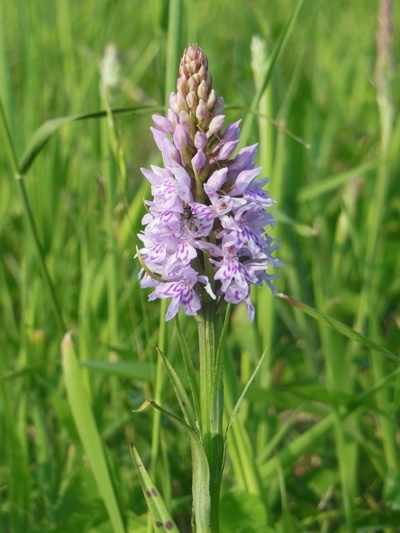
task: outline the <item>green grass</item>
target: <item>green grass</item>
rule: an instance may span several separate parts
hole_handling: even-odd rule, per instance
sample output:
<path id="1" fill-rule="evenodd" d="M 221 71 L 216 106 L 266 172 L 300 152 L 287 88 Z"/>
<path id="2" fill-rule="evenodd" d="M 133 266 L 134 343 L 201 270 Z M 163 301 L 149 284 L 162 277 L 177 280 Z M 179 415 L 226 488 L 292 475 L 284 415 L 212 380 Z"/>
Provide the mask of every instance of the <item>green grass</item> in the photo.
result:
<path id="1" fill-rule="evenodd" d="M 149 301 L 138 283 L 139 262 L 133 258 L 148 188 L 139 168 L 161 163 L 150 133 L 151 113 L 163 106 L 173 85 L 180 56 L 188 42 L 198 42 L 208 56 L 215 90 L 226 99 L 228 121 L 244 118 L 242 144 L 260 141 L 259 162 L 271 179 L 269 188 L 277 203 L 275 236 L 280 238 L 279 256 L 285 264 L 276 288 L 312 309 L 298 308 L 260 288 L 253 293 L 257 306 L 255 325 L 249 325 L 243 308 L 234 309 L 226 342 L 225 387 L 227 418 L 265 349 L 265 359 L 230 430 L 221 504 L 221 532 L 395 532 L 400 522 L 399 412 L 400 228 L 398 73 L 389 65 L 383 85 L 375 80 L 378 2 L 305 0 L 271 69 L 268 86 L 258 99 L 251 63 L 251 38 L 256 34 L 266 41 L 266 57 L 270 58 L 298 1 L 169 0 L 181 15 L 169 16 L 167 0 L 16 1 L 0 3 L 0 95 L 4 110 L 0 156 L 0 338 L 1 532 L 151 532 L 145 502 L 128 445 L 133 442 L 181 532 L 190 531 L 191 460 L 188 436 L 180 427 L 158 411 L 132 413 L 147 399 L 157 399 L 167 411 L 178 413 L 179 407 L 154 345 L 158 345 L 184 380 L 179 340 L 173 324 L 164 324 L 165 305 Z M 106 109 L 99 90 L 99 63 L 107 43 L 114 43 L 120 51 L 120 84 L 112 93 L 111 107 L 130 111 L 113 114 L 114 127 L 95 112 Z M 30 144 L 34 132 L 48 120 L 79 115 L 54 132 L 47 143 Z M 399 57 L 400 5 L 393 1 L 393 55 Z M 194 354 L 197 340 L 194 321 L 181 315 L 181 327 Z M 75 354 L 66 360 L 64 334 L 70 330 L 80 367 L 75 366 Z M 73 403 L 77 389 L 81 403 Z"/>

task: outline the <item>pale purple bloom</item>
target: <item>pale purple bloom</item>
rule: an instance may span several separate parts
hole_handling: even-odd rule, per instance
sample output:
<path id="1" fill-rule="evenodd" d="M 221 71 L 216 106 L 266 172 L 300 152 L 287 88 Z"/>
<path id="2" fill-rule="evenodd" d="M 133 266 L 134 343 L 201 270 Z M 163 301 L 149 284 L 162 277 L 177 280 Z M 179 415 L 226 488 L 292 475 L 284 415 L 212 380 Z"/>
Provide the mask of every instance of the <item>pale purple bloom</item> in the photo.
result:
<path id="1" fill-rule="evenodd" d="M 172 298 L 165 319 L 172 319 L 181 307 L 186 315 L 197 315 L 205 301 L 215 300 L 217 306 L 224 302 L 236 304 L 245 301 L 250 321 L 254 319 L 255 310 L 250 298 L 250 285 L 266 283 L 272 288 L 271 281 L 278 276 L 265 272 L 272 266 L 280 266 L 281 262 L 271 256 L 277 246 L 264 230 L 266 226 L 273 226 L 275 221 L 272 215 L 264 210 L 274 204 L 265 188 L 268 179 L 258 179 L 261 168 L 254 168 L 257 145 L 245 147 L 233 156 L 239 142 L 240 120 L 230 124 L 222 132 L 225 122 L 223 99 L 216 95 L 208 68 L 208 61 L 201 49 L 192 44 L 185 52 L 180 65 L 177 92 L 170 95 L 168 117 L 153 115 L 155 128 L 151 128 L 155 142 L 162 155 L 164 167 L 152 166 L 151 170 L 141 169 L 151 185 L 152 200 L 146 202 L 148 210 L 142 221 L 145 230 L 138 236 L 144 244 L 139 252 L 143 268 L 140 274 L 142 288 L 154 288 L 148 299 Z"/>
<path id="2" fill-rule="evenodd" d="M 174 277 L 170 280 L 166 279 L 156 285 L 154 291 L 149 296 L 149 300 L 153 300 L 159 298 L 170 298 L 172 299 L 167 311 L 166 320 L 169 320 L 176 315 L 181 306 L 186 315 L 193 316 L 201 309 L 200 284 L 204 284 L 205 291 L 213 298 L 215 297 L 210 285 L 209 281 L 206 276 L 199 275 L 191 266 L 186 267 L 178 269 Z"/>

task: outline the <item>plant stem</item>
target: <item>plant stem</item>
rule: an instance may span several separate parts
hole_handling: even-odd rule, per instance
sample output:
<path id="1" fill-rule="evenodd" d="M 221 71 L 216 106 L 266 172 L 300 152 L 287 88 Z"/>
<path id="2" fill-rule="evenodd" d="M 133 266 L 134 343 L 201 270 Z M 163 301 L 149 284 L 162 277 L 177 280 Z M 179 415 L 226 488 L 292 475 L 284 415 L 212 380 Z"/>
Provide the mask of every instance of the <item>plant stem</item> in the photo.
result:
<path id="1" fill-rule="evenodd" d="M 219 501 L 223 460 L 223 435 L 222 430 L 223 408 L 223 378 L 222 351 L 218 351 L 216 342 L 217 324 L 215 304 L 203 304 L 202 312 L 197 317 L 199 340 L 200 392 L 200 432 L 209 467 L 210 477 L 209 489 L 211 502 L 210 520 L 211 526 L 211 532 L 219 533 Z"/>

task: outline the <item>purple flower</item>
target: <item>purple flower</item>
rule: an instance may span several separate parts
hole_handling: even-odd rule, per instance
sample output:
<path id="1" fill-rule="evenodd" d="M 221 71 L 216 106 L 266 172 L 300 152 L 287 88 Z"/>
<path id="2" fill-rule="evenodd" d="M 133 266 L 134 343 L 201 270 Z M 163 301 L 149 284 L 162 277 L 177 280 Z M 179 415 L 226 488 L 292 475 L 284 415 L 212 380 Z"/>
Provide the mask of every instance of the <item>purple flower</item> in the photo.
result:
<path id="1" fill-rule="evenodd" d="M 167 117 L 153 115 L 155 128 L 151 128 L 155 142 L 162 155 L 164 168 L 152 166 L 151 170 L 141 169 L 151 185 L 152 200 L 147 202 L 148 211 L 142 221 L 145 230 L 138 236 L 144 244 L 139 253 L 143 268 L 139 274 L 142 288 L 154 288 L 148 299 L 171 298 L 166 317 L 167 321 L 175 316 L 181 307 L 186 315 L 195 315 L 201 308 L 203 302 L 215 300 L 217 305 L 226 302 L 237 304 L 244 301 L 247 307 L 249 319 L 253 321 L 255 311 L 250 298 L 250 286 L 266 283 L 273 289 L 271 281 L 278 276 L 266 272 L 272 266 L 280 266 L 281 262 L 271 256 L 277 245 L 265 231 L 265 227 L 274 225 L 275 221 L 272 215 L 264 210 L 274 204 L 265 188 L 268 179 L 258 179 L 261 168 L 254 168 L 257 145 L 246 147 L 233 156 L 239 142 L 240 120 L 229 125 L 225 129 L 224 103 L 214 90 L 206 56 L 197 45 L 191 45 L 185 51 L 180 64 L 176 93 L 171 93 Z"/>

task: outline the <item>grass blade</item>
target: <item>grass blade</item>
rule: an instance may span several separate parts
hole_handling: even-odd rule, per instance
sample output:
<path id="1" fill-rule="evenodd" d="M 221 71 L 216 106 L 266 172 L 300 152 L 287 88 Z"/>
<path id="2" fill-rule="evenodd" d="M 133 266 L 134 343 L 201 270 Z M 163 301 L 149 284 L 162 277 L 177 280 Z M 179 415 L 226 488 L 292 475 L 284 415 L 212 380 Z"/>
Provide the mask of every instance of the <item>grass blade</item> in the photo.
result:
<path id="1" fill-rule="evenodd" d="M 68 332 L 64 337 L 61 345 L 62 353 L 62 361 L 65 383 L 67 391 L 68 399 L 73 416 L 82 444 L 89 459 L 92 470 L 98 486 L 99 492 L 103 500 L 109 516 L 113 529 L 114 533 L 124 533 L 124 528 L 122 519 L 107 466 L 105 457 L 100 437 L 82 380 L 81 374 L 70 334 Z"/>
<path id="2" fill-rule="evenodd" d="M 53 135 L 62 127 L 70 123 L 83 120 L 103 118 L 107 117 L 107 111 L 90 112 L 57 118 L 47 121 L 38 128 L 32 136 L 20 161 L 18 167 L 19 174 L 24 176 L 30 168 L 38 155 Z M 112 110 L 113 116 L 138 115 L 148 113 L 159 112 L 162 108 L 158 106 L 141 106 L 129 108 Z"/>
<path id="3" fill-rule="evenodd" d="M 26 443 L 24 443 L 17 431 L 17 426 L 14 422 L 16 415 L 11 403 L 6 387 L 2 385 L 2 393 L 4 404 L 2 411 L 6 419 L 6 439 L 3 440 L 3 454 L 5 446 L 7 450 L 8 468 L 10 470 L 9 495 L 11 504 L 10 509 L 10 531 L 30 531 L 29 522 L 29 517 L 31 505 L 31 480 L 29 476 L 28 459 L 26 451 Z"/>
<path id="4" fill-rule="evenodd" d="M 265 357 L 266 351 L 264 351 L 250 378 L 249 379 L 246 384 L 232 411 L 227 428 L 226 427 L 225 438 L 228 434 L 233 422 L 249 388 L 258 372 L 263 362 Z"/>
<path id="5" fill-rule="evenodd" d="M 329 316 L 305 304 L 300 302 L 289 296 L 278 292 L 277 296 L 285 300 L 294 307 L 302 311 L 317 320 L 323 322 L 351 340 L 359 343 L 370 349 L 380 353 L 399 363 L 400 361 L 400 357 L 388 350 L 371 339 L 354 330 L 340 321 Z"/>
<path id="6" fill-rule="evenodd" d="M 378 163 L 379 162 L 375 159 L 357 167 L 336 175 L 327 177 L 317 182 L 306 185 L 300 189 L 297 197 L 299 201 L 312 200 L 318 197 L 336 190 L 340 187 L 345 185 L 354 178 L 364 174 L 371 170 L 375 169 Z"/>
<path id="7" fill-rule="evenodd" d="M 299 0 L 292 14 L 287 21 L 271 54 L 268 67 L 265 72 L 264 77 L 258 88 L 257 92 L 253 99 L 251 106 L 251 113 L 248 114 L 244 122 L 242 131 L 241 140 L 242 145 L 246 144 L 250 136 L 254 114 L 253 112 L 257 110 L 260 100 L 271 78 L 276 63 L 287 42 L 292 30 L 293 30 L 295 21 L 303 3 L 303 0 Z"/>

